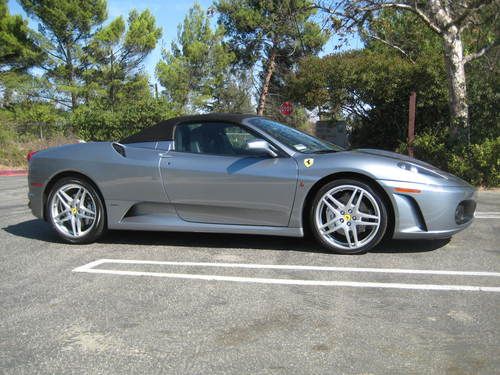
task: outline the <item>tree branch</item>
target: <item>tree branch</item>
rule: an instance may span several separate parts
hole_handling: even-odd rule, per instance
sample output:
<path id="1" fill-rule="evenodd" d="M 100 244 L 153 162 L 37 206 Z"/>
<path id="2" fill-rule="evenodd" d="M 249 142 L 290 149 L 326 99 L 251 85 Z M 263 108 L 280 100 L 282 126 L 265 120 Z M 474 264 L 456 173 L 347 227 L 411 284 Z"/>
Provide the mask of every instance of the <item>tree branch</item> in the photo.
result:
<path id="1" fill-rule="evenodd" d="M 494 1 L 492 0 L 484 0 L 474 6 L 469 7 L 465 7 L 465 10 L 456 18 L 446 25 L 445 26 L 444 28 L 447 29 L 452 26 L 456 26 L 460 28 L 462 28 L 463 23 L 466 23 L 469 17 L 475 14 L 477 14 L 478 11 L 485 6 L 489 5 Z"/>
<path id="2" fill-rule="evenodd" d="M 401 9 L 405 10 L 410 11 L 417 15 L 432 29 L 438 34 L 442 34 L 442 30 L 431 20 L 429 16 L 425 14 L 422 10 L 418 8 L 416 0 L 413 5 L 411 5 L 404 3 L 390 3 L 374 4 L 368 7 L 361 8 L 357 8 L 358 11 L 373 11 L 382 9 L 387 8 L 392 8 Z"/>
<path id="3" fill-rule="evenodd" d="M 370 0 L 368 6 L 358 7 L 352 4 L 351 5 L 347 5 L 348 11 L 339 12 L 337 10 L 338 6 L 335 10 L 328 6 L 319 4 L 315 4 L 314 8 L 325 12 L 332 15 L 354 19 L 356 14 L 362 12 L 371 12 L 383 9 L 393 8 L 400 9 L 412 12 L 418 16 L 434 31 L 439 34 L 442 34 L 443 30 L 434 23 L 428 15 L 418 8 L 416 0 L 412 5 L 404 3 L 393 2 L 387 3 L 377 3 Z M 353 15 L 346 14 L 351 12 Z"/>
<path id="4" fill-rule="evenodd" d="M 367 36 L 371 38 L 379 41 L 390 47 L 391 47 L 395 49 L 405 56 L 405 57 L 409 59 L 412 64 L 415 64 L 415 61 L 411 58 L 409 54 L 400 47 L 394 44 L 393 44 L 386 40 L 377 36 L 378 35 L 367 34 Z"/>
<path id="5" fill-rule="evenodd" d="M 464 65 L 484 55 L 489 51 L 494 48 L 498 46 L 500 44 L 497 39 L 495 42 L 489 45 L 484 47 L 478 51 L 474 53 L 469 54 L 463 58 Z"/>

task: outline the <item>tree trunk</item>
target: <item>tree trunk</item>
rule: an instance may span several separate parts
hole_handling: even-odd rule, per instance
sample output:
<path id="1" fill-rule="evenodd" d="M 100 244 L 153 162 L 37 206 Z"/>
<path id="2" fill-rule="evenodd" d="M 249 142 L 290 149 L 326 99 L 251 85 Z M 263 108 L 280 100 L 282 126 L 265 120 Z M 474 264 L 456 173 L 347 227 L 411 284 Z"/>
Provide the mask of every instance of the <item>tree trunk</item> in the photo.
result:
<path id="1" fill-rule="evenodd" d="M 469 140 L 468 108 L 466 86 L 465 63 L 463 57 L 463 47 L 461 38 L 459 32 L 452 27 L 449 33 L 443 36 L 445 62 L 448 76 L 449 96 L 449 100 L 451 120 L 451 127 L 452 131 L 455 136 L 462 134 Z"/>
<path id="2" fill-rule="evenodd" d="M 71 89 L 71 94 L 70 92 L 71 100 L 71 109 L 73 112 L 76 108 L 78 103 L 77 102 L 77 96 L 75 92 L 74 91 L 74 87 L 75 75 L 73 63 L 71 50 L 69 46 L 66 49 L 66 53 L 67 57 L 66 61 L 67 77 L 68 83 Z"/>
<path id="3" fill-rule="evenodd" d="M 271 79 L 275 69 L 276 63 L 276 50 L 273 48 L 271 51 L 269 56 L 262 88 L 257 109 L 257 115 L 262 116 L 264 113 L 265 106 L 267 97 L 269 93 L 269 88 Z"/>
<path id="4" fill-rule="evenodd" d="M 110 58 L 110 78 L 111 78 L 109 86 L 109 98 L 111 105 L 111 106 L 114 111 L 115 103 L 115 89 L 114 64 L 114 51 L 111 51 Z"/>

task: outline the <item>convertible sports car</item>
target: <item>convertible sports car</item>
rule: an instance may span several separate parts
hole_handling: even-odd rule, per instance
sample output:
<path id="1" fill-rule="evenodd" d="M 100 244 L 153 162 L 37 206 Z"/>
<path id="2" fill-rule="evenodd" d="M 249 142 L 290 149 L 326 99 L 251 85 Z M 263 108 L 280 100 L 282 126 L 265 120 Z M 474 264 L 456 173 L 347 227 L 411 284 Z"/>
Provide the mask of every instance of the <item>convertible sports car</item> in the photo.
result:
<path id="1" fill-rule="evenodd" d="M 253 115 L 227 114 L 207 114 L 167 120 L 118 142 L 98 142 L 67 145 L 40 151 L 31 156 L 29 171 L 29 205 L 35 216 L 49 221 L 60 237 L 71 243 L 87 243 L 97 240 L 108 229 L 240 233 L 300 237 L 310 231 L 324 247 L 339 253 L 357 253 L 369 250 L 385 236 L 401 239 L 447 238 L 471 225 L 475 208 L 475 189 L 460 179 L 421 161 L 391 152 L 368 149 L 348 151 L 266 118 Z"/>

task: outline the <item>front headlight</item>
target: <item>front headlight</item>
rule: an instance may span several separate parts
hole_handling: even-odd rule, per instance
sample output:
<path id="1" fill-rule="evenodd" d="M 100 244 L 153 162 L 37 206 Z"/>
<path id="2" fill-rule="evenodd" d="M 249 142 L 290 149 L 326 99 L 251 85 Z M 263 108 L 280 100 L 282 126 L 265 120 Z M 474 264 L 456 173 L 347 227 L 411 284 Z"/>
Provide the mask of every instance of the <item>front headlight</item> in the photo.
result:
<path id="1" fill-rule="evenodd" d="M 447 178 L 443 175 L 435 171 L 415 164 L 408 162 L 398 162 L 398 167 L 402 169 L 413 173 L 425 175 L 438 178 L 442 178 L 446 179 Z"/>

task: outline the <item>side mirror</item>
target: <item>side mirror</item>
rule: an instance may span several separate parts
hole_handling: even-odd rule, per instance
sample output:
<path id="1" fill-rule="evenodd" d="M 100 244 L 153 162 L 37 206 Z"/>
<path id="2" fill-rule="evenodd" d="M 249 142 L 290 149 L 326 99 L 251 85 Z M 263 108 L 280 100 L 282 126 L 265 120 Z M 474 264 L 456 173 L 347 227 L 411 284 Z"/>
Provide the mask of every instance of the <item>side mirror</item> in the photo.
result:
<path id="1" fill-rule="evenodd" d="M 278 155 L 274 147 L 270 145 L 267 141 L 259 139 L 253 139 L 255 140 L 247 141 L 246 145 L 246 149 L 255 153 L 261 153 L 269 155 L 273 157 L 277 157 Z"/>

